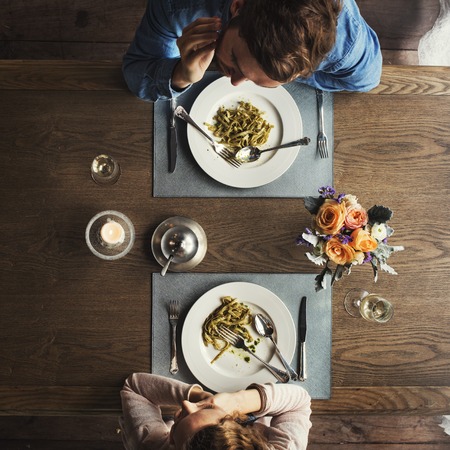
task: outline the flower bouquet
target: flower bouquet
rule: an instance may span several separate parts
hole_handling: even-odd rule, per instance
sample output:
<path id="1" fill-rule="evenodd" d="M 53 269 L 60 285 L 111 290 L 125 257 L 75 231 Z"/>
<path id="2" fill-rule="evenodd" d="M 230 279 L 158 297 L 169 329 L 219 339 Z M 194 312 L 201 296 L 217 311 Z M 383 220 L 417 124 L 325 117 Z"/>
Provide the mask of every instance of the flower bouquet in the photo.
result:
<path id="1" fill-rule="evenodd" d="M 394 252 L 404 250 L 404 246 L 389 246 L 387 241 L 394 231 L 387 223 L 394 213 L 387 207 L 375 205 L 367 211 L 360 205 L 357 198 L 350 194 L 340 194 L 336 196 L 336 192 L 330 185 L 319 189 L 320 197 L 308 197 L 304 199 L 306 209 L 314 216 L 312 228 L 308 228 L 297 239 L 297 244 L 310 246 L 312 250 L 306 253 L 307 258 L 319 266 L 325 264 L 325 267 L 316 278 L 316 292 L 326 288 L 326 274 L 332 275 L 331 285 L 340 279 L 344 273 L 349 274 L 352 266 L 370 263 L 373 269 L 375 283 L 378 277 L 378 268 L 391 274 L 396 274 L 395 270 L 387 264 L 387 260 Z M 328 266 L 330 261 L 336 264 L 334 272 Z"/>

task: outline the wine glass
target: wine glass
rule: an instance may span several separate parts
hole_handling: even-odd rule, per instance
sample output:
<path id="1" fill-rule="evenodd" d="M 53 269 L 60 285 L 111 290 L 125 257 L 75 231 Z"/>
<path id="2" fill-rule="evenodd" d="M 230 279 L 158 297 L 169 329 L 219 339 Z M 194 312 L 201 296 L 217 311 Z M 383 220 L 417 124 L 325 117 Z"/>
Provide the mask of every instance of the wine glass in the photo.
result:
<path id="1" fill-rule="evenodd" d="M 109 155 L 101 154 L 95 157 L 91 165 L 91 175 L 93 179 L 97 184 L 104 185 L 108 185 L 113 184 L 117 182 L 121 174 L 121 170 L 119 164 Z"/>
<path id="2" fill-rule="evenodd" d="M 384 323 L 388 321 L 392 318 L 394 311 L 393 305 L 387 300 L 378 294 L 374 293 L 370 293 L 362 289 L 352 289 L 346 294 L 344 301 L 344 306 L 349 315 L 356 317 L 362 317 L 370 322 Z"/>

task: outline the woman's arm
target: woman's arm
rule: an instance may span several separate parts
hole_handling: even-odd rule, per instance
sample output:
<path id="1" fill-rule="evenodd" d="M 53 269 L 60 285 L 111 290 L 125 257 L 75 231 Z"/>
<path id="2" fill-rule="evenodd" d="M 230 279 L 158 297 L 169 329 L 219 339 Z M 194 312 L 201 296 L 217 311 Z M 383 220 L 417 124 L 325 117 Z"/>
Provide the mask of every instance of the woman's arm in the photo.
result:
<path id="1" fill-rule="evenodd" d="M 236 412 L 243 414 L 255 413 L 253 412 L 260 410 L 262 403 L 260 394 L 257 389 L 250 389 L 246 390 L 242 390 L 231 393 L 218 393 L 205 400 L 205 402 L 214 404 L 225 410 L 228 415 Z"/>
<path id="2" fill-rule="evenodd" d="M 203 399 L 211 394 L 204 392 L 199 385 L 191 385 L 171 379 L 156 375 L 144 373 L 136 373 L 127 378 L 121 393 L 123 416 L 121 423 L 123 430 L 123 441 L 127 449 L 143 448 L 163 450 L 169 447 L 169 429 L 162 418 L 161 406 L 180 406 L 183 400 Z"/>
<path id="3" fill-rule="evenodd" d="M 256 416 L 271 416 L 270 427 L 266 433 L 270 443 L 277 449 L 282 450 L 290 449 L 303 450 L 307 447 L 309 430 L 311 426 L 310 418 L 311 410 L 311 398 L 305 389 L 295 384 L 276 384 L 271 383 L 263 385 L 251 385 L 250 388 L 256 388 L 260 393 L 262 401 L 262 405 L 260 410 L 255 412 Z"/>

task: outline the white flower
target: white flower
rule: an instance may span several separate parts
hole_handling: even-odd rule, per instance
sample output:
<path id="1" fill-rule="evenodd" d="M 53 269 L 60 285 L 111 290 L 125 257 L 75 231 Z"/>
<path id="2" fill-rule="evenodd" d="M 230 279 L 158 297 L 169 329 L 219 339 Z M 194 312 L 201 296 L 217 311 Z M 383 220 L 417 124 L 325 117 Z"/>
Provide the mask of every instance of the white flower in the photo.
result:
<path id="1" fill-rule="evenodd" d="M 372 226 L 371 231 L 371 236 L 379 242 L 383 241 L 387 236 L 387 228 L 385 224 L 383 223 L 376 223 Z"/>
<path id="2" fill-rule="evenodd" d="M 355 206 L 358 205 L 358 198 L 354 195 L 350 194 L 346 194 L 343 198 L 342 200 L 347 209 L 348 208 L 351 206 Z"/>
<path id="3" fill-rule="evenodd" d="M 365 254 L 362 252 L 359 251 L 355 253 L 355 258 L 353 262 L 353 264 L 357 265 L 358 264 L 363 264 L 363 262 L 365 258 Z"/>

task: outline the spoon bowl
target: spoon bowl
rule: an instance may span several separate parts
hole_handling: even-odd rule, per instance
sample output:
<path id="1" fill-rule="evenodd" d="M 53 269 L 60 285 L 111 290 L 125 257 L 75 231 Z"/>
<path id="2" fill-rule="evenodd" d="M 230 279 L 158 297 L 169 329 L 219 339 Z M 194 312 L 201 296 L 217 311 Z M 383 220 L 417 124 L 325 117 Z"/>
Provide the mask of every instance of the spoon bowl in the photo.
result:
<path id="1" fill-rule="evenodd" d="M 241 149 L 237 151 L 234 157 L 237 160 L 242 163 L 252 162 L 256 161 L 260 158 L 262 153 L 273 150 L 285 148 L 294 147 L 300 145 L 308 145 L 311 139 L 305 136 L 304 138 L 293 141 L 283 144 L 265 149 L 261 150 L 255 146 L 248 146 Z"/>
<path id="2" fill-rule="evenodd" d="M 284 366 L 289 375 L 292 380 L 298 380 L 298 375 L 296 372 L 285 359 L 273 338 L 274 330 L 273 324 L 270 319 L 261 314 L 255 314 L 253 321 L 256 331 L 262 336 L 270 339 L 274 345 L 276 352 Z"/>

